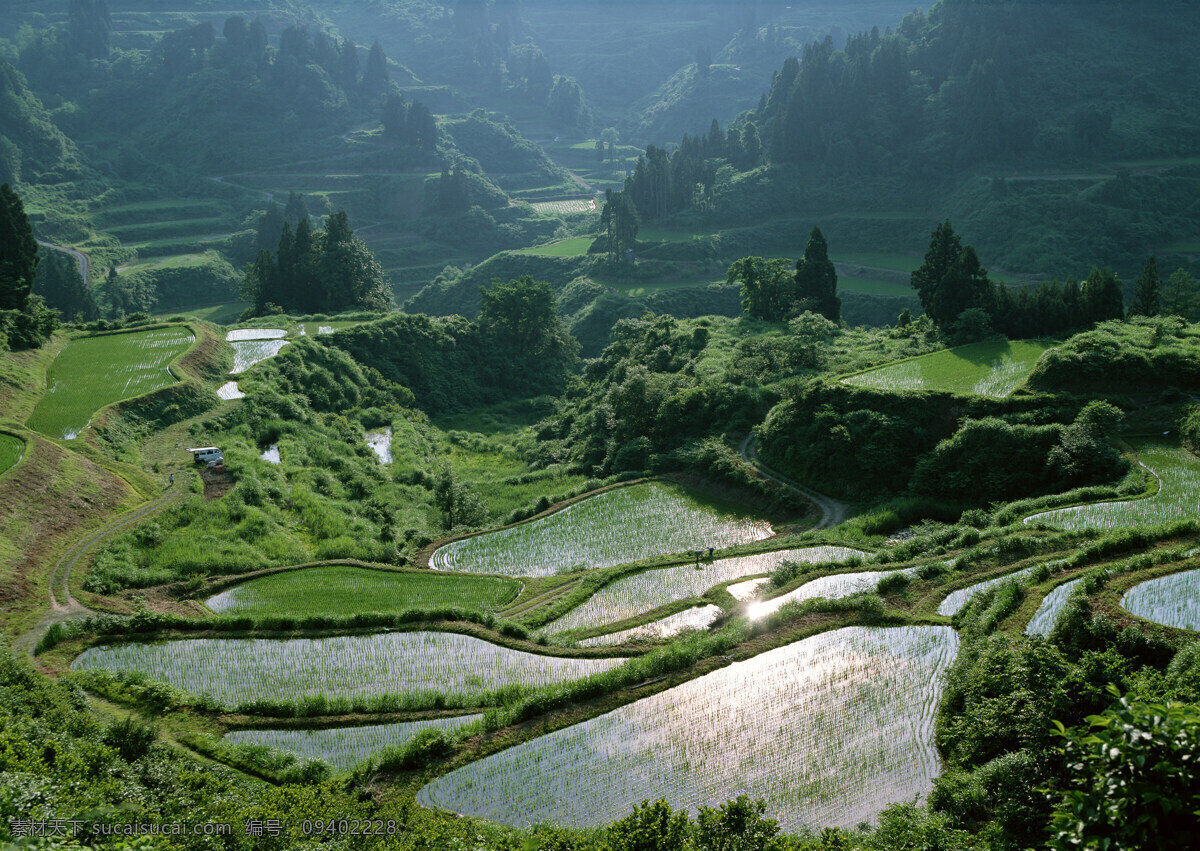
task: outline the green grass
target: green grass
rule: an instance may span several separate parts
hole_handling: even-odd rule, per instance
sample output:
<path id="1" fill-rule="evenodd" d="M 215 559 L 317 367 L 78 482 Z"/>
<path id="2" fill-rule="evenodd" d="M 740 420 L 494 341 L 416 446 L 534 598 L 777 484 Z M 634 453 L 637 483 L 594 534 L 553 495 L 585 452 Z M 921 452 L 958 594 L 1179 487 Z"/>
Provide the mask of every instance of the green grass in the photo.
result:
<path id="1" fill-rule="evenodd" d="M 209 608 L 218 613 L 256 616 L 281 615 L 286 616 L 335 615 L 374 611 L 387 612 L 450 606 L 482 611 L 497 609 L 512 600 L 521 590 L 521 584 L 514 580 L 458 575 L 389 572 L 346 566 L 329 566 L 284 572 L 252 580 L 235 586 L 205 601 Z"/>
<path id="2" fill-rule="evenodd" d="M 1134 586 L 1122 598 L 1121 605 L 1132 614 L 1154 622 L 1181 629 L 1200 630 L 1200 570 L 1192 570 L 1153 579 Z"/>
<path id="3" fill-rule="evenodd" d="M 1009 581 L 1020 581 L 1034 569 L 1030 567 L 1022 570 L 975 584 L 952 592 L 940 603 L 937 609 L 937 614 L 949 617 L 955 615 L 975 594 Z"/>
<path id="4" fill-rule="evenodd" d="M 662 797 L 677 810 L 743 795 L 766 800 L 766 815 L 790 833 L 813 825 L 850 827 L 875 818 L 886 805 L 928 794 L 941 767 L 934 740 L 934 719 L 946 670 L 957 653 L 958 640 L 953 628 L 928 626 L 885 629 L 850 627 L 825 633 L 756 656 L 591 719 L 504 750 L 434 780 L 417 794 L 418 803 L 514 826 L 542 822 L 598 827 L 624 816 L 640 801 Z"/>
<path id="5" fill-rule="evenodd" d="M 1077 506 L 1039 513 L 1025 519 L 1026 523 L 1044 523 L 1071 531 L 1080 531 L 1085 529 L 1112 530 L 1127 528 L 1148 529 L 1180 520 L 1195 518 L 1200 498 L 1200 460 L 1182 448 L 1160 443 L 1147 442 L 1138 447 L 1140 460 L 1159 477 L 1162 484 L 1157 494 L 1148 498 Z"/>
<path id="6" fill-rule="evenodd" d="M 916 291 L 909 286 L 905 284 L 851 276 L 839 275 L 837 283 L 839 290 L 858 292 L 874 295 L 895 296 L 907 296 L 916 297 Z"/>
<path id="7" fill-rule="evenodd" d="M 831 259 L 838 263 L 845 263 L 863 266 L 887 269 L 901 272 L 910 273 L 922 265 L 922 258 L 902 254 L 879 252 L 856 252 L 854 253 L 840 253 Z M 839 287 L 844 279 L 839 276 Z"/>
<path id="8" fill-rule="evenodd" d="M 1050 348 L 1052 344 L 1033 341 L 1002 341 L 971 344 L 883 366 L 842 379 L 847 383 L 866 388 L 895 391 L 925 390 L 980 395 L 996 398 L 1007 397 L 1026 380 L 1044 351 Z"/>
<path id="9" fill-rule="evenodd" d="M 547 576 L 574 570 L 610 566 L 654 556 L 711 546 L 719 548 L 762 539 L 771 535 L 770 524 L 702 502 L 679 487 L 655 482 L 616 489 L 581 501 L 546 518 L 447 544 L 436 551 L 430 563 L 435 569 L 520 576 Z"/>
<path id="10" fill-rule="evenodd" d="M 244 302 L 235 302 L 226 304 L 213 305 L 172 311 L 165 315 L 171 316 L 178 315 L 184 315 L 207 321 L 217 325 L 233 325 L 251 304 Z"/>
<path id="11" fill-rule="evenodd" d="M 357 326 L 360 322 L 352 320 L 323 320 L 319 321 L 303 322 L 297 323 L 289 328 L 289 336 L 310 336 L 327 334 Z"/>
<path id="12" fill-rule="evenodd" d="M 586 255 L 588 249 L 594 240 L 592 237 L 577 237 L 556 242 L 551 244 L 522 250 L 520 253 L 539 256 L 566 257 L 576 257 Z"/>
<path id="13" fill-rule="evenodd" d="M 336 769 L 347 770 L 387 748 L 401 746 L 417 733 L 427 729 L 448 730 L 479 720 L 481 714 L 388 724 L 338 728 L 287 730 L 280 729 L 240 730 L 229 733 L 223 739 L 230 744 L 268 747 L 293 754 L 303 760 L 321 760 Z"/>
<path id="14" fill-rule="evenodd" d="M 168 369 L 168 364 L 188 349 L 195 340 L 189 328 L 179 327 L 78 339 L 68 344 L 57 357 L 50 369 L 47 392 L 38 403 L 28 422 L 30 428 L 51 436 L 71 439 L 86 426 L 95 412 L 104 406 L 174 384 L 177 380 Z"/>
<path id="15" fill-rule="evenodd" d="M 0 433 L 0 474 L 15 466 L 19 461 L 24 451 L 24 443 L 21 439 L 8 434 Z"/>
<path id="16" fill-rule="evenodd" d="M 815 562 L 841 560 L 866 555 L 860 551 L 839 547 L 813 547 L 778 551 L 749 556 L 721 559 L 697 569 L 691 564 L 648 570 L 622 578 L 603 587 L 585 602 L 545 628 L 545 632 L 552 633 L 613 623 L 650 611 L 671 602 L 699 596 L 712 587 L 746 576 L 772 572 L 784 562 Z"/>
<path id="17" fill-rule="evenodd" d="M 129 642 L 89 648 L 71 666 L 80 670 L 138 671 L 194 694 L 209 694 L 230 708 L 257 700 L 286 701 L 317 697 L 363 699 L 387 695 L 418 696 L 431 693 L 450 694 L 466 700 L 481 698 L 493 690 L 512 685 L 533 686 L 583 677 L 620 665 L 624 659 L 577 659 L 546 656 L 514 650 L 461 634 L 430 632 L 402 632 L 309 639 L 187 639 L 146 644 Z"/>

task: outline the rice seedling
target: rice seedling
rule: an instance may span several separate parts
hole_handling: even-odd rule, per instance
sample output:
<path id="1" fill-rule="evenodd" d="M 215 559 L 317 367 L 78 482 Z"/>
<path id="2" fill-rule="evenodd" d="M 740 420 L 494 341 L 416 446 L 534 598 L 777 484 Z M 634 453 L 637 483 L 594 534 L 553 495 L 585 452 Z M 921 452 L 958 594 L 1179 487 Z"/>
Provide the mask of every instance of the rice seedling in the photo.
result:
<path id="1" fill-rule="evenodd" d="M 958 637 L 952 628 L 928 627 L 849 628 L 824 633 L 732 665 L 606 714 L 518 745 L 435 779 L 418 793 L 418 802 L 515 826 L 541 821 L 591 826 L 604 824 L 625 815 L 643 799 L 663 797 L 676 809 L 711 805 L 743 793 L 767 801 L 767 815 L 792 832 L 806 827 L 849 826 L 875 818 L 886 805 L 928 793 L 941 764 L 934 744 L 934 722 L 944 675 L 957 652 Z"/>
<path id="2" fill-rule="evenodd" d="M 447 730 L 479 720 L 481 715 L 462 716 L 378 725 L 336 728 L 290 730 L 274 729 L 239 730 L 231 732 L 224 737 L 225 741 L 233 745 L 245 744 L 268 747 L 294 754 L 302 761 L 321 760 L 336 769 L 347 770 L 388 747 L 403 745 L 411 737 L 422 730 L 433 729 Z"/>
<path id="3" fill-rule="evenodd" d="M 767 573 L 777 568 L 783 561 L 818 562 L 841 560 L 865 556 L 860 551 L 839 547 L 813 547 L 800 549 L 777 551 L 750 556 L 721 559 L 698 570 L 691 564 L 648 570 L 622 578 L 603 587 L 585 602 L 545 628 L 547 634 L 571 629 L 600 626 L 644 613 L 671 602 L 699 596 L 712 587 L 748 575 Z"/>
<path id="4" fill-rule="evenodd" d="M 104 406 L 169 386 L 177 381 L 168 368 L 170 362 L 188 350 L 195 338 L 187 327 L 172 327 L 140 332 L 108 335 L 74 340 L 61 351 L 50 368 L 47 391 L 38 403 L 28 421 L 29 427 L 44 434 L 72 440 L 85 428 L 95 412 Z"/>
<path id="5" fill-rule="evenodd" d="M 481 611 L 493 610 L 511 601 L 522 589 L 517 580 L 457 575 L 391 572 L 339 565 L 281 572 L 241 583 L 205 600 L 206 605 L 214 612 L 233 615 L 302 617 L 317 615 L 338 615 L 374 611 L 384 612 L 451 607 Z"/>
<path id="6" fill-rule="evenodd" d="M 221 386 L 217 391 L 217 395 L 224 400 L 234 400 L 244 398 L 246 394 L 240 391 L 237 381 L 230 381 Z"/>
<path id="7" fill-rule="evenodd" d="M 735 599 L 741 601 L 747 601 L 757 596 L 761 587 L 771 581 L 768 577 L 763 577 L 745 581 L 727 586 L 725 590 Z"/>
<path id="8" fill-rule="evenodd" d="M 624 659 L 577 659 L 546 656 L 509 649 L 470 636 L 433 632 L 401 632 L 367 635 L 286 639 L 190 639 L 145 643 L 125 643 L 88 648 L 71 666 L 80 670 L 136 671 L 194 694 L 208 694 L 227 706 L 258 700 L 281 701 L 321 697 L 355 699 L 387 694 L 410 695 L 434 692 L 474 699 L 501 687 L 513 685 L 533 686 L 583 677 L 620 665 Z"/>
<path id="9" fill-rule="evenodd" d="M 1071 594 L 1077 586 L 1085 577 L 1080 577 L 1057 586 L 1044 597 L 1039 607 L 1025 628 L 1025 634 L 1031 636 L 1048 637 L 1064 608 Z"/>
<path id="10" fill-rule="evenodd" d="M 912 576 L 920 568 L 914 567 L 896 571 L 871 571 L 830 575 L 818 578 L 804 584 L 792 591 L 772 598 L 751 604 L 747 610 L 747 616 L 753 619 L 760 619 L 779 610 L 784 604 L 818 598 L 837 599 L 859 593 L 873 591 L 884 577 L 897 573 Z"/>
<path id="11" fill-rule="evenodd" d="M 1200 570 L 1192 570 L 1149 580 L 1133 587 L 1122 598 L 1121 605 L 1132 614 L 1150 621 L 1181 629 L 1200 630 Z"/>
<path id="12" fill-rule="evenodd" d="M 1196 507 L 1200 502 L 1200 461 L 1183 448 L 1160 443 L 1147 443 L 1139 447 L 1139 460 L 1160 479 L 1159 492 L 1149 498 L 1083 505 L 1044 512 L 1025 518 L 1026 523 L 1043 522 L 1069 531 L 1133 528 L 1147 529 L 1196 516 Z"/>
<path id="13" fill-rule="evenodd" d="M 949 594 L 937 608 L 937 613 L 944 616 L 951 617 L 961 610 L 974 595 L 1004 582 L 1023 579 L 1035 568 L 1029 567 L 1016 572 L 998 577 L 957 590 Z"/>
<path id="14" fill-rule="evenodd" d="M 392 432 L 391 426 L 386 428 L 370 430 L 365 433 L 365 441 L 375 453 L 381 464 L 388 465 L 392 463 L 392 454 L 391 450 Z"/>
<path id="15" fill-rule="evenodd" d="M 536 211 L 543 214 L 558 215 L 567 215 L 591 212 L 595 212 L 597 208 L 595 200 L 591 199 L 572 199 L 568 200 L 537 202 L 533 202 L 530 206 Z"/>
<path id="16" fill-rule="evenodd" d="M 0 475 L 20 461 L 24 450 L 24 441 L 12 435 L 0 433 Z"/>
<path id="17" fill-rule="evenodd" d="M 686 610 L 641 626 L 580 641 L 579 645 L 587 647 L 616 645 L 626 641 L 642 639 L 664 639 L 677 635 L 686 630 L 708 629 L 723 610 L 714 604 Z"/>
<path id="18" fill-rule="evenodd" d="M 900 391 L 909 390 L 926 390 L 981 395 L 993 398 L 1003 398 L 1009 395 L 1027 379 L 1041 355 L 1051 345 L 1032 341 L 978 343 L 926 355 L 891 365 L 887 365 L 844 379 L 846 383 L 873 389 Z"/>
<path id="19" fill-rule="evenodd" d="M 612 490 L 581 501 L 547 517 L 507 529 L 453 542 L 437 549 L 430 562 L 434 569 L 520 576 L 545 576 L 576 570 L 612 566 L 654 556 L 711 546 L 719 548 L 760 540 L 772 535 L 769 523 L 725 512 L 694 498 L 677 486 L 653 482 Z"/>

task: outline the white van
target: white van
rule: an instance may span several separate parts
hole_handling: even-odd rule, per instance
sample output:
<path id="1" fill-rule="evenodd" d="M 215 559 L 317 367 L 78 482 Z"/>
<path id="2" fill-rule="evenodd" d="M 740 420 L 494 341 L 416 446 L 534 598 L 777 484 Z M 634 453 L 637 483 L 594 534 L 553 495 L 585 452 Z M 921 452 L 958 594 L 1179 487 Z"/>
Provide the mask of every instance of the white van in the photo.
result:
<path id="1" fill-rule="evenodd" d="M 223 454 L 219 447 L 207 447 L 193 448 L 188 450 L 193 454 L 195 463 L 205 463 L 211 466 L 223 460 Z"/>

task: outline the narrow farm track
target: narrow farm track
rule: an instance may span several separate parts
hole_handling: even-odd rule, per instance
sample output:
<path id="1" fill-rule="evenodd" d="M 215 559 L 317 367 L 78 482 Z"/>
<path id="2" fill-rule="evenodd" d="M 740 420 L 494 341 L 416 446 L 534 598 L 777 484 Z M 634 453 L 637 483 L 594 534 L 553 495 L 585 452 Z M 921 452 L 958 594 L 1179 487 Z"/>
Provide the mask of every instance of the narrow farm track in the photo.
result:
<path id="1" fill-rule="evenodd" d="M 548 591 L 522 600 L 520 594 L 513 602 L 497 611 L 502 617 L 511 618 L 525 613 L 548 602 L 555 600 L 572 592 L 583 581 L 581 577 Z"/>
<path id="2" fill-rule="evenodd" d="M 90 260 L 87 255 L 78 250 L 54 244 L 44 241 L 38 240 L 39 245 L 71 255 L 77 260 L 81 277 L 85 288 L 89 286 L 89 276 Z"/>
<path id="3" fill-rule="evenodd" d="M 171 484 L 163 494 L 137 508 L 115 518 L 101 528 L 85 536 L 71 546 L 63 555 L 56 564 L 49 581 L 49 593 L 50 611 L 37 625 L 17 638 L 12 645 L 14 652 L 32 656 L 42 635 L 55 623 L 86 617 L 94 612 L 73 597 L 70 588 L 72 572 L 81 559 L 105 540 L 118 534 L 150 515 L 155 513 L 184 498 L 186 494 Z"/>
<path id="4" fill-rule="evenodd" d="M 815 504 L 823 514 L 814 529 L 830 529 L 845 521 L 848 505 L 833 499 L 796 482 L 767 466 L 759 459 L 756 449 L 757 438 L 753 434 L 746 437 L 739 447 L 739 453 L 743 460 L 755 467 L 765 477 L 789 489 Z"/>

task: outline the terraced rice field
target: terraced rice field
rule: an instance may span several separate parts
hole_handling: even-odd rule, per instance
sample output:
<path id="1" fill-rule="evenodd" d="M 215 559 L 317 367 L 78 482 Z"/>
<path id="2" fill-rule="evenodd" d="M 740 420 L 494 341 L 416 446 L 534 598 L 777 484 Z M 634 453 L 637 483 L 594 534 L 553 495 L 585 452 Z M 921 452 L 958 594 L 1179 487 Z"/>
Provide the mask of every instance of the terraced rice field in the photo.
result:
<path id="1" fill-rule="evenodd" d="M 531 686 L 583 677 L 618 666 L 624 659 L 574 659 L 538 655 L 506 648 L 465 635 L 433 632 L 402 632 L 322 638 L 270 639 L 190 639 L 152 643 L 124 643 L 90 648 L 77 658 L 71 667 L 81 670 L 137 671 L 197 695 L 208 693 L 230 708 L 258 699 L 288 701 L 306 697 L 365 698 L 388 694 L 413 695 L 432 692 L 477 698 L 494 689 L 515 684 Z"/>
<path id="2" fill-rule="evenodd" d="M 1066 530 L 1076 531 L 1088 528 L 1107 531 L 1122 528 L 1150 528 L 1180 520 L 1195 517 L 1200 500 L 1200 460 L 1183 448 L 1164 444 L 1147 443 L 1139 447 L 1138 455 L 1141 461 L 1158 476 L 1161 483 L 1158 493 L 1149 498 L 1085 505 L 1039 513 L 1025 519 L 1025 523 L 1044 522 Z"/>
<path id="3" fill-rule="evenodd" d="M 38 403 L 28 421 L 29 427 L 44 434 L 72 440 L 85 428 L 97 410 L 113 403 L 145 394 L 174 384 L 176 379 L 167 366 L 170 362 L 187 351 L 195 339 L 187 327 L 173 327 L 144 331 L 74 339 L 59 354 L 50 368 L 47 391 Z"/>
<path id="4" fill-rule="evenodd" d="M 594 199 L 573 199 L 569 200 L 538 202 L 533 202 L 530 206 L 539 213 L 553 215 L 568 215 L 592 212 L 596 212 L 598 208 Z"/>
<path id="5" fill-rule="evenodd" d="M 387 465 L 392 463 L 391 443 L 392 439 L 392 427 L 370 430 L 365 433 L 365 441 L 375 453 L 381 464 Z"/>
<path id="6" fill-rule="evenodd" d="M 1181 629 L 1200 630 L 1200 570 L 1192 570 L 1150 580 L 1133 587 L 1122 598 L 1121 605 L 1132 614 L 1150 621 Z"/>
<path id="7" fill-rule="evenodd" d="M 479 611 L 493 610 L 511 601 L 521 590 L 521 583 L 515 580 L 472 576 L 382 571 L 343 565 L 337 565 L 280 572 L 241 583 L 207 599 L 205 603 L 214 613 L 235 615 L 304 617 L 314 615 L 336 615 L 372 611 L 389 612 L 450 606 Z"/>
<path id="8" fill-rule="evenodd" d="M 217 391 L 217 395 L 224 400 L 235 400 L 244 398 L 246 394 L 240 391 L 237 381 L 231 381 L 222 385 Z"/>
<path id="9" fill-rule="evenodd" d="M 848 559 L 867 555 L 859 551 L 841 547 L 814 547 L 779 551 L 756 555 L 718 560 L 699 569 L 690 564 L 649 570 L 624 577 L 603 587 L 585 602 L 544 628 L 548 634 L 572 629 L 602 626 L 644 613 L 676 600 L 698 597 L 710 588 L 745 576 L 772 572 L 786 561 L 813 563 Z"/>
<path id="10" fill-rule="evenodd" d="M 21 439 L 8 434 L 0 433 L 0 474 L 15 466 L 20 460 L 24 451 L 24 443 Z"/>
<path id="11" fill-rule="evenodd" d="M 520 253 L 538 256 L 567 257 L 574 257 L 586 255 L 588 249 L 594 240 L 592 237 L 581 237 L 568 239 L 542 246 L 538 246 L 522 250 Z"/>
<path id="12" fill-rule="evenodd" d="M 281 458 L 278 443 L 272 443 L 260 453 L 260 458 L 272 464 L 278 465 L 281 464 Z"/>
<path id="13" fill-rule="evenodd" d="M 726 590 L 735 600 L 744 601 L 752 599 L 758 595 L 763 586 L 769 584 L 770 578 L 762 577 L 726 586 Z"/>
<path id="14" fill-rule="evenodd" d="M 867 388 L 892 391 L 927 390 L 1003 398 L 1009 395 L 1026 380 L 1043 352 L 1050 348 L 1050 344 L 1031 341 L 977 343 L 931 354 L 884 366 L 842 380 L 846 383 Z"/>
<path id="15" fill-rule="evenodd" d="M 764 539 L 773 533 L 767 522 L 725 512 L 694 498 L 678 486 L 654 482 L 616 489 L 585 499 L 547 517 L 507 529 L 452 542 L 435 550 L 430 565 L 438 570 L 523 576 L 545 576 L 577 570 L 604 567 L 710 546 L 720 548 Z"/>
<path id="16" fill-rule="evenodd" d="M 1032 571 L 1033 566 L 1019 571 L 982 582 L 955 591 L 948 595 L 937 608 L 937 614 L 950 617 L 958 613 L 975 594 L 1005 582 L 1022 579 Z"/>
<path id="17" fill-rule="evenodd" d="M 751 604 L 747 610 L 747 616 L 753 619 L 760 619 L 779 610 L 785 604 L 819 598 L 837 599 L 863 592 L 874 591 L 880 580 L 894 572 L 912 576 L 918 568 L 914 567 L 896 571 L 871 571 L 830 575 L 812 580 L 790 592 L 776 597 Z"/>
<path id="18" fill-rule="evenodd" d="M 587 639 L 579 642 L 580 646 L 610 646 L 633 640 L 650 640 L 670 638 L 687 630 L 701 630 L 709 628 L 723 610 L 719 606 L 707 605 L 686 610 L 647 624 L 618 632 Z"/>
<path id="19" fill-rule="evenodd" d="M 1039 607 L 1025 628 L 1025 634 L 1032 636 L 1048 637 L 1064 608 L 1071 594 L 1084 577 L 1080 577 L 1057 586 L 1044 597 Z"/>
<path id="20" fill-rule="evenodd" d="M 420 803 L 512 825 L 527 825 L 538 821 L 597 826 L 624 816 L 643 799 L 663 797 L 675 808 L 712 806 L 743 793 L 767 801 L 767 814 L 789 832 L 806 827 L 849 826 L 875 818 L 886 805 L 929 793 L 940 764 L 934 741 L 934 721 L 944 675 L 958 648 L 958 636 L 950 627 L 846 628 L 821 634 L 732 665 L 598 717 L 521 744 L 437 778 L 418 793 Z"/>
<path id="21" fill-rule="evenodd" d="M 286 337 L 286 331 L 279 329 L 238 329 L 227 332 L 226 339 L 234 348 L 234 365 L 230 375 L 239 375 L 252 366 L 277 354 L 288 342 L 281 337 Z"/>
<path id="22" fill-rule="evenodd" d="M 462 716 L 381 725 L 305 730 L 245 730 L 233 731 L 225 736 L 225 741 L 231 744 L 245 744 L 269 747 L 294 754 L 303 761 L 320 760 L 339 770 L 347 770 L 387 748 L 402 745 L 416 733 L 428 729 L 448 730 L 479 720 L 481 715 Z"/>

